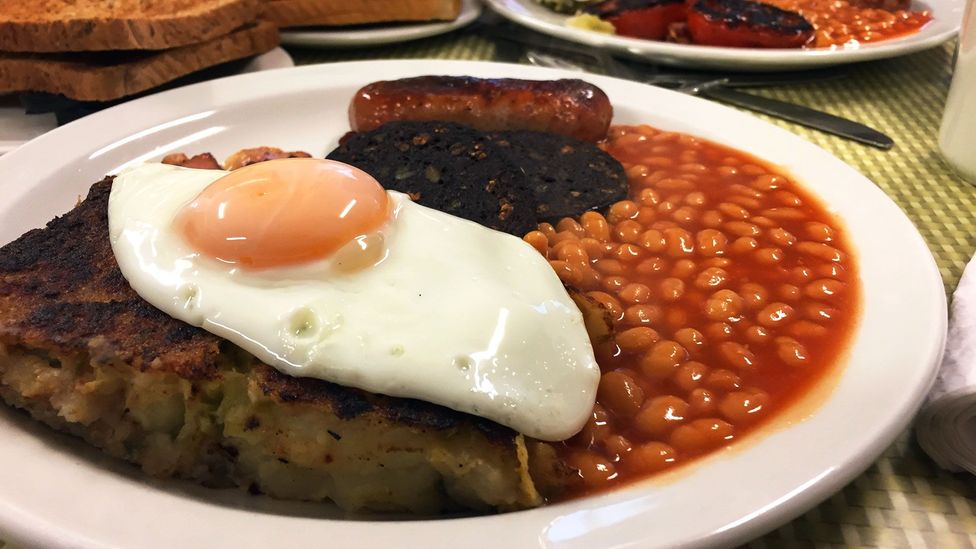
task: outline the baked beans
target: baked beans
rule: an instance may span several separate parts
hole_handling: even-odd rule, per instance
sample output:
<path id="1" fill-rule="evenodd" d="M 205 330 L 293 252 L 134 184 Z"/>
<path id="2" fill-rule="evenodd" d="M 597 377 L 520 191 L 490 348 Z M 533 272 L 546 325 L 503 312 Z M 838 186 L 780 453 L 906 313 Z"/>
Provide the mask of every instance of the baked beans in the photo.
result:
<path id="1" fill-rule="evenodd" d="M 624 165 L 630 185 L 630 197 L 609 207 L 605 216 L 595 211 L 540 226 L 523 238 L 548 259 L 563 282 L 584 292 L 608 312 L 613 324 L 613 342 L 595 349 L 603 373 L 592 418 L 578 435 L 556 446 L 567 464 L 579 472 L 579 487 L 569 495 L 598 491 L 685 463 L 736 441 L 788 406 L 829 371 L 846 344 L 856 318 L 859 292 L 856 267 L 840 226 L 812 195 L 773 167 L 746 154 L 699 139 L 645 127 L 612 127 L 609 140 L 601 145 Z"/>
<path id="2" fill-rule="evenodd" d="M 916 32 L 933 19 L 929 11 L 889 10 L 874 8 L 859 7 L 846 0 L 762 0 L 777 7 L 799 13 L 811 23 L 815 30 L 813 48 L 831 48 L 854 47 L 861 43 L 871 43 Z"/>

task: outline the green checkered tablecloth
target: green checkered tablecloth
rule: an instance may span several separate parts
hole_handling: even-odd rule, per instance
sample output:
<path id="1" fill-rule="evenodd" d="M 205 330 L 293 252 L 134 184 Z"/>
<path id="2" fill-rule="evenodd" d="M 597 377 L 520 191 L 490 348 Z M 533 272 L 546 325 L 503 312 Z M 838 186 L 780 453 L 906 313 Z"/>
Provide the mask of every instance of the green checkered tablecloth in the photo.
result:
<path id="1" fill-rule="evenodd" d="M 768 96 L 816 108 L 865 123 L 889 134 L 897 143 L 891 151 L 881 151 L 773 118 L 765 118 L 828 150 L 870 178 L 904 210 L 924 236 L 936 259 L 949 293 L 955 287 L 965 265 L 976 250 L 976 187 L 963 182 L 944 165 L 937 150 L 937 135 L 951 71 L 952 43 L 928 51 L 890 60 L 860 64 L 849 69 L 848 78 L 755 91 Z M 862 475 L 830 499 L 794 521 L 753 542 L 747 547 L 768 548 L 819 546 L 921 548 L 976 547 L 976 478 L 943 472 L 923 454 L 907 431 Z M 400 45 L 351 51 L 289 50 L 298 64 L 390 58 L 497 60 L 495 42 L 463 30 L 448 35 Z"/>
<path id="2" fill-rule="evenodd" d="M 925 237 L 936 259 L 949 293 L 955 287 L 965 265 L 976 249 L 976 186 L 967 185 L 951 173 L 938 156 L 936 137 L 950 74 L 951 44 L 897 59 L 867 63 L 852 67 L 847 78 L 757 91 L 764 94 L 858 120 L 882 130 L 894 138 L 897 146 L 885 152 L 771 118 L 769 120 L 828 150 L 870 178 L 904 210 Z M 892 547 L 933 548 L 976 547 L 976 478 L 943 472 L 923 454 L 907 431 L 862 475 L 826 501 L 794 521 L 747 545 L 756 548 L 807 547 Z M 496 48 L 494 42 L 463 30 L 446 35 L 400 45 L 354 50 L 289 50 L 298 64 L 389 58 L 496 60 Z"/>

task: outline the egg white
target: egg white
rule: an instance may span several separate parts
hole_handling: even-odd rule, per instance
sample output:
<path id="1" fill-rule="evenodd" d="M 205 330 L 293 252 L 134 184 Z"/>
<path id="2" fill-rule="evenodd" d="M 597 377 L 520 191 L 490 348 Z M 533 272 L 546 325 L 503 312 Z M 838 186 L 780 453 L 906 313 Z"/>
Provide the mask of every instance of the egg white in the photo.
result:
<path id="1" fill-rule="evenodd" d="M 335 270 L 328 259 L 288 269 L 243 270 L 196 253 L 171 226 L 178 212 L 208 185 L 228 172 L 148 164 L 125 170 L 114 181 L 108 208 L 111 244 L 123 275 L 142 298 L 171 316 L 233 342 L 288 375 L 316 378 L 391 396 L 416 398 L 481 416 L 542 440 L 563 440 L 578 432 L 590 416 L 600 375 L 580 313 L 545 259 L 520 239 L 411 202 L 406 195 L 389 191 L 394 214 L 383 230 L 388 253 L 377 265 L 348 274 Z"/>

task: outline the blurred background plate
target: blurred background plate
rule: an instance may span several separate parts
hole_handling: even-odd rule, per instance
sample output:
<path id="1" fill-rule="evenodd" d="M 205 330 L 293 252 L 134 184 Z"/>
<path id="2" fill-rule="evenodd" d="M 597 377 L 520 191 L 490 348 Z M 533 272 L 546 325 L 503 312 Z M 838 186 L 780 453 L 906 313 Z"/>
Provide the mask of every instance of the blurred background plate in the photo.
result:
<path id="1" fill-rule="evenodd" d="M 934 19 L 917 33 L 855 48 L 833 49 L 784 49 L 732 48 L 673 43 L 617 36 L 566 26 L 567 15 L 556 13 L 540 5 L 534 0 L 485 0 L 490 7 L 503 16 L 517 23 L 549 35 L 582 44 L 602 48 L 615 53 L 650 62 L 694 68 L 751 71 L 799 70 L 894 57 L 923 50 L 942 43 L 956 35 L 960 27 L 965 0 L 937 0 L 913 1 L 912 9 L 929 9 Z"/>
<path id="2" fill-rule="evenodd" d="M 375 25 L 352 27 L 323 27 L 281 31 L 282 44 L 294 46 L 332 48 L 350 48 L 382 45 L 419 39 L 446 33 L 468 25 L 480 15 L 482 6 L 479 0 L 462 0 L 461 12 L 456 20 L 452 21 L 415 24 Z"/>

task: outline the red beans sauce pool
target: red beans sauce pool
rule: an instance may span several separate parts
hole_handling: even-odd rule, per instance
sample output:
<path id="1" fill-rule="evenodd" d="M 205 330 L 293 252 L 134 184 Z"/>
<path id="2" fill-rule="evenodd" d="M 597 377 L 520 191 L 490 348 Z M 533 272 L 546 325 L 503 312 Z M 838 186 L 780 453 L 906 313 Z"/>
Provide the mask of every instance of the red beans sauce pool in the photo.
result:
<path id="1" fill-rule="evenodd" d="M 605 216 L 596 212 L 541 225 L 524 239 L 546 256 L 563 281 L 601 305 L 613 319 L 613 340 L 596 348 L 603 373 L 592 418 L 578 435 L 556 446 L 566 463 L 578 471 L 579 480 L 569 496 L 597 492 L 679 466 L 731 444 L 780 413 L 832 370 L 848 343 L 858 317 L 860 292 L 855 262 L 842 228 L 818 201 L 783 172 L 743 152 L 686 135 L 640 126 L 613 126 L 603 147 L 624 165 L 630 185 L 629 199 L 612 205 Z"/>

